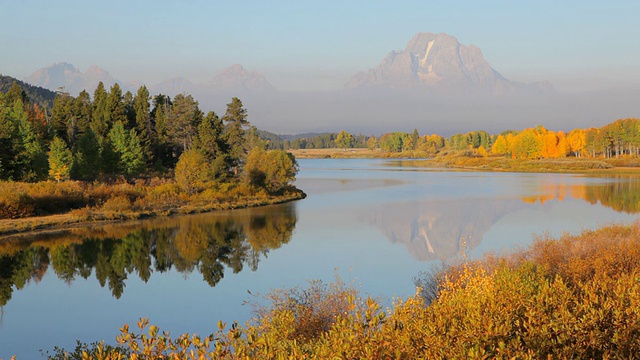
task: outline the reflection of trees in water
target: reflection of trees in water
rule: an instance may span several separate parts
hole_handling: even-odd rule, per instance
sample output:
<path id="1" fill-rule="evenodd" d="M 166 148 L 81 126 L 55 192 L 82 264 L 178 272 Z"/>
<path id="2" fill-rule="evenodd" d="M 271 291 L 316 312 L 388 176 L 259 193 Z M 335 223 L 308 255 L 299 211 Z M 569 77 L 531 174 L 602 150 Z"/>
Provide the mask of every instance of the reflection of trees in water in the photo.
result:
<path id="1" fill-rule="evenodd" d="M 555 200 L 562 201 L 567 194 L 576 199 L 581 199 L 591 204 L 595 204 L 599 203 L 616 211 L 634 214 L 640 212 L 640 181 L 636 178 L 622 175 L 605 177 L 608 181 L 604 183 L 588 184 L 583 183 L 577 184 L 542 183 L 537 190 L 537 195 L 524 197 L 521 199 L 525 202 L 530 203 L 544 203 L 549 200 Z"/>
<path id="2" fill-rule="evenodd" d="M 245 265 L 255 271 L 261 257 L 290 240 L 296 221 L 294 204 L 284 204 L 276 207 L 229 212 L 225 215 L 213 214 L 172 218 L 138 223 L 134 226 L 124 224 L 117 226 L 107 226 L 95 229 L 81 229 L 71 230 L 46 242 L 32 242 L 32 246 L 3 247 L 0 253 L 0 306 L 7 304 L 14 288 L 21 289 L 29 282 L 41 280 L 50 264 L 58 277 L 69 284 L 78 277 L 87 279 L 94 273 L 101 286 L 107 285 L 116 299 L 122 295 L 128 275 L 135 274 L 146 283 L 154 272 L 166 272 L 173 268 L 178 271 L 187 274 L 197 270 L 212 288 L 223 278 L 225 269 L 230 269 L 235 273 L 242 271 Z"/>
<path id="3" fill-rule="evenodd" d="M 593 186 L 588 187 L 585 192 L 585 200 L 593 204 L 594 204 L 598 201 L 603 205 L 611 208 L 619 212 L 624 212 L 632 214 L 640 212 L 640 182 L 636 181 L 625 181 L 623 182 L 616 182 Z"/>

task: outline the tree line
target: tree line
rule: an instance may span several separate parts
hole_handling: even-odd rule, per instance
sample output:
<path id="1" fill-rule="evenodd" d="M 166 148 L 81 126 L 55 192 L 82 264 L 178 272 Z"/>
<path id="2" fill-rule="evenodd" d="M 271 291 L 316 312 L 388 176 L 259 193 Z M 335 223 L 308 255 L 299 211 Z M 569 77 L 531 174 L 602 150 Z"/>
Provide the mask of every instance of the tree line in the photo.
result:
<path id="1" fill-rule="evenodd" d="M 434 155 L 442 152 L 471 150 L 473 154 L 485 156 L 491 155 L 501 155 L 517 159 L 529 159 L 579 157 L 599 157 L 608 158 L 625 156 L 640 157 L 640 118 L 626 118 L 617 120 L 599 128 L 575 129 L 568 132 L 549 130 L 540 125 L 522 130 L 506 130 L 499 134 L 491 134 L 482 130 L 458 133 L 446 138 L 438 134 L 420 135 L 416 128 L 412 133 L 402 132 L 394 132 L 386 133 L 378 137 L 367 136 L 365 147 L 353 141 L 354 136 L 345 131 L 341 131 L 334 137 L 333 146 L 340 148 L 368 147 L 373 150 L 377 149 L 389 152 L 401 152 L 416 151 L 428 155 Z"/>
<path id="2" fill-rule="evenodd" d="M 246 164 L 250 152 L 255 148 L 266 149 L 268 143 L 257 136 L 257 129 L 249 124 L 247 111 L 239 98 L 233 98 L 222 116 L 212 111 L 205 114 L 200 109 L 198 103 L 190 94 L 179 94 L 172 98 L 159 94 L 152 97 L 144 85 L 134 94 L 128 91 L 124 93 L 117 83 L 107 90 L 101 81 L 91 96 L 87 91 L 82 91 L 76 98 L 63 93 L 56 96 L 50 109 L 43 108 L 31 100 L 16 82 L 4 94 L 0 93 L 0 160 L 0 180 L 26 181 L 30 182 L 50 179 L 59 180 L 100 180 L 121 177 L 129 178 L 182 169 L 183 173 L 176 172 L 176 180 L 180 176 L 192 186 L 197 182 L 216 181 L 223 182 L 242 178 L 245 164 L 263 173 L 248 180 L 257 185 L 278 173 L 277 166 L 286 166 L 284 173 L 290 178 L 269 179 L 272 183 L 285 184 L 292 180 L 296 170 L 295 159 L 282 152 L 261 152 L 252 158 L 253 164 Z M 258 170 L 254 162 L 264 163 Z"/>

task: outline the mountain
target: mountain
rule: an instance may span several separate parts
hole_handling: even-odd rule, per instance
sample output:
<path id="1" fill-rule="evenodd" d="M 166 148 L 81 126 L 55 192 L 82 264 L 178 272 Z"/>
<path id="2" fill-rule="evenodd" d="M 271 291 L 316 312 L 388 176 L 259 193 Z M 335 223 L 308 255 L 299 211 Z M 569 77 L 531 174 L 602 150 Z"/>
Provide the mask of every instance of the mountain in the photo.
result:
<path id="1" fill-rule="evenodd" d="M 206 109 L 219 109 L 233 97 L 239 97 L 243 100 L 277 92 L 262 73 L 246 70 L 241 64 L 235 64 L 217 73 L 210 81 L 195 83 L 181 77 L 174 77 L 154 85 L 147 85 L 152 94 L 162 94 L 173 96 L 182 93 L 190 94 L 199 101 L 201 106 Z M 27 83 L 56 91 L 61 90 L 75 96 L 86 89 L 91 95 L 101 80 L 108 91 L 113 84 L 118 83 L 124 91 L 130 91 L 135 93 L 142 83 L 138 82 L 130 82 L 124 83 L 116 79 L 105 70 L 97 66 L 92 66 L 83 73 L 71 64 L 62 62 L 38 70 L 23 80 Z"/>
<path id="2" fill-rule="evenodd" d="M 62 62 L 38 70 L 23 80 L 27 83 L 52 90 L 57 90 L 60 88 L 74 96 L 78 94 L 83 90 L 87 90 L 91 94 L 101 80 L 107 89 L 114 84 L 120 82 L 103 69 L 97 66 L 92 66 L 84 73 L 81 72 L 71 64 Z"/>
<path id="3" fill-rule="evenodd" d="M 207 87 L 211 89 L 218 89 L 228 91 L 232 91 L 233 90 L 243 92 L 268 92 L 276 90 L 267 80 L 264 75 L 258 72 L 245 70 L 241 64 L 234 64 L 215 75 L 213 79 L 207 83 Z"/>
<path id="4" fill-rule="evenodd" d="M 539 83 L 531 85 L 526 85 L 508 80 L 491 66 L 484 58 L 481 50 L 473 45 L 467 46 L 460 44 L 455 37 L 444 33 L 437 34 L 429 33 L 417 33 L 407 44 L 404 50 L 390 52 L 376 68 L 355 74 L 345 86 L 346 89 L 388 88 L 393 89 L 427 89 L 454 91 L 465 90 L 493 93 L 503 93 L 521 89 L 545 90 L 551 86 L 547 83 Z"/>
<path id="5" fill-rule="evenodd" d="M 164 94 L 174 96 L 177 94 L 184 93 L 193 94 L 193 90 L 195 89 L 196 85 L 190 81 L 184 78 L 180 77 L 175 77 L 177 78 L 172 78 L 152 86 L 150 89 L 153 94 Z"/>

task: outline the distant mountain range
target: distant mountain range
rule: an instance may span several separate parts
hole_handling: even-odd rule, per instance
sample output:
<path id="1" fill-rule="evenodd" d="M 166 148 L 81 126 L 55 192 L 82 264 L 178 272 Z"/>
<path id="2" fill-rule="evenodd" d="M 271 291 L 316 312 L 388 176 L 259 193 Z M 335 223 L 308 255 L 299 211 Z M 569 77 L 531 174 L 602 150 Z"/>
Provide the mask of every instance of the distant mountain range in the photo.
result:
<path id="1" fill-rule="evenodd" d="M 101 80 L 107 88 L 117 82 L 122 85 L 125 85 L 114 78 L 105 70 L 97 66 L 93 66 L 83 73 L 69 63 L 61 62 L 38 70 L 23 80 L 27 83 L 49 89 L 55 91 L 61 90 L 75 96 L 79 94 L 82 90 L 86 90 L 91 94 L 96 87 Z"/>
<path id="2" fill-rule="evenodd" d="M 516 128 L 523 124 L 540 123 L 540 119 L 559 120 L 574 119 L 576 111 L 589 114 L 596 122 L 594 110 L 587 110 L 582 100 L 558 96 L 548 82 L 525 84 L 509 80 L 489 64 L 478 47 L 462 45 L 455 37 L 447 34 L 418 33 L 408 42 L 403 50 L 391 51 L 376 68 L 362 71 L 345 80 L 343 87 L 334 91 L 278 91 L 262 73 L 249 70 L 238 64 L 228 67 L 209 79 L 188 80 L 177 74 L 167 74 L 174 77 L 155 84 L 145 84 L 152 95 L 161 93 L 172 97 L 180 93 L 192 94 L 204 111 L 224 111 L 226 105 L 232 97 L 239 97 L 249 110 L 252 123 L 263 129 L 281 133 L 293 133 L 339 131 L 382 133 L 389 131 L 411 131 L 415 128 L 429 132 L 452 133 L 469 130 L 469 118 L 487 131 L 501 131 L 508 128 Z M 92 66 L 84 72 L 67 63 L 59 63 L 37 71 L 24 80 L 28 83 L 53 90 L 62 87 L 74 97 L 85 88 L 91 95 L 101 80 L 107 89 L 117 82 L 123 90 L 135 92 L 142 83 L 117 79 L 99 66 Z M 625 111 L 619 104 L 614 111 Z M 598 101 L 603 101 L 603 96 L 593 97 Z M 586 103 L 596 105 L 590 98 Z M 610 101 L 620 101 L 617 96 Z"/>
<path id="3" fill-rule="evenodd" d="M 447 34 L 417 33 L 407 44 L 404 50 L 390 52 L 376 68 L 356 74 L 344 87 L 348 89 L 385 88 L 389 89 L 454 91 L 469 90 L 493 93 L 503 93 L 521 89 L 548 90 L 552 88 L 548 82 L 544 82 L 527 85 L 508 80 L 491 66 L 484 58 L 481 50 L 473 45 L 467 46 L 460 44 L 456 38 Z"/>
<path id="4" fill-rule="evenodd" d="M 417 33 L 407 44 L 404 50 L 390 52 L 375 69 L 360 72 L 352 77 L 345 85 L 346 90 L 391 89 L 418 92 L 430 91 L 449 92 L 473 91 L 483 93 L 497 94 L 523 90 L 547 91 L 553 87 L 547 82 L 524 84 L 508 80 L 490 65 L 484 58 L 481 50 L 473 45 L 467 46 L 460 44 L 455 37 L 447 34 Z M 179 93 L 188 93 L 197 96 L 212 96 L 234 94 L 240 95 L 273 93 L 277 91 L 262 73 L 245 70 L 241 64 L 235 64 L 217 73 L 210 81 L 195 83 L 181 77 L 170 78 L 157 84 L 146 84 L 152 93 L 160 93 L 174 96 Z M 55 90 L 62 87 L 73 96 L 85 89 L 91 93 L 101 80 L 107 88 L 117 82 L 123 89 L 134 91 L 139 87 L 139 83 L 120 81 L 98 66 L 93 66 L 83 73 L 69 63 L 62 62 L 38 70 L 23 80 L 33 85 Z"/>
<path id="5" fill-rule="evenodd" d="M 195 96 L 200 95 L 208 96 L 214 94 L 241 94 L 267 92 L 276 91 L 261 73 L 245 70 L 240 64 L 234 64 L 215 75 L 209 82 L 195 83 L 180 77 L 168 79 L 158 84 L 147 85 L 153 95 L 160 93 L 174 96 L 179 93 L 188 93 Z M 38 70 L 23 80 L 30 84 L 54 90 L 63 90 L 75 96 L 83 90 L 87 90 L 91 94 L 101 81 L 107 89 L 115 83 L 119 83 L 124 90 L 136 91 L 140 84 L 135 82 L 124 82 L 115 78 L 105 70 L 97 66 L 92 66 L 84 73 L 68 63 L 62 62 Z"/>

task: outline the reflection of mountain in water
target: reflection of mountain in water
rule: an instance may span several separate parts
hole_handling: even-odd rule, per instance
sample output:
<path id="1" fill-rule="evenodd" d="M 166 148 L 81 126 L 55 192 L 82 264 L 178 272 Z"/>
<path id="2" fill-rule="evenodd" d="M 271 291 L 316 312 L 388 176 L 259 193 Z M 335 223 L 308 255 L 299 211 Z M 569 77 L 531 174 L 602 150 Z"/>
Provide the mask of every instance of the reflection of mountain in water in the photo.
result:
<path id="1" fill-rule="evenodd" d="M 392 204 L 373 210 L 371 222 L 382 230 L 391 242 L 404 244 L 415 258 L 422 261 L 438 259 L 445 259 L 456 256 L 463 248 L 470 249 L 480 244 L 484 235 L 491 227 L 495 223 L 507 214 L 526 206 L 521 201 L 513 200 L 467 199 L 461 201 L 449 200 L 437 200 L 409 203 Z"/>
<path id="2" fill-rule="evenodd" d="M 510 213 L 538 203 L 543 204 L 550 200 L 561 202 L 568 196 L 574 199 L 580 199 L 591 204 L 600 204 L 619 212 L 636 213 L 640 212 L 640 181 L 634 177 L 624 176 L 608 176 L 605 182 L 568 184 L 557 180 L 543 178 L 519 200 L 475 199 L 443 200 L 430 200 L 419 202 L 390 204 L 373 210 L 368 220 L 381 229 L 391 242 L 404 244 L 415 258 L 422 261 L 451 258 L 459 254 L 464 249 L 472 249 L 482 242 L 484 234 L 499 220 Z"/>
<path id="3" fill-rule="evenodd" d="M 116 299 L 122 295 L 128 275 L 135 274 L 146 283 L 154 272 L 164 273 L 173 268 L 182 273 L 190 273 L 197 270 L 212 288 L 222 279 L 227 268 L 236 273 L 242 271 L 245 265 L 255 271 L 261 257 L 289 241 L 296 223 L 295 204 L 291 203 L 265 208 L 249 209 L 218 214 L 207 214 L 158 219 L 96 227 L 71 229 L 28 239 L 18 237 L 0 242 L 0 306 L 7 304 L 14 288 L 21 289 L 31 281 L 39 282 L 51 265 L 57 276 L 70 284 L 78 277 L 87 279 L 94 273 L 101 286 L 107 285 Z"/>

